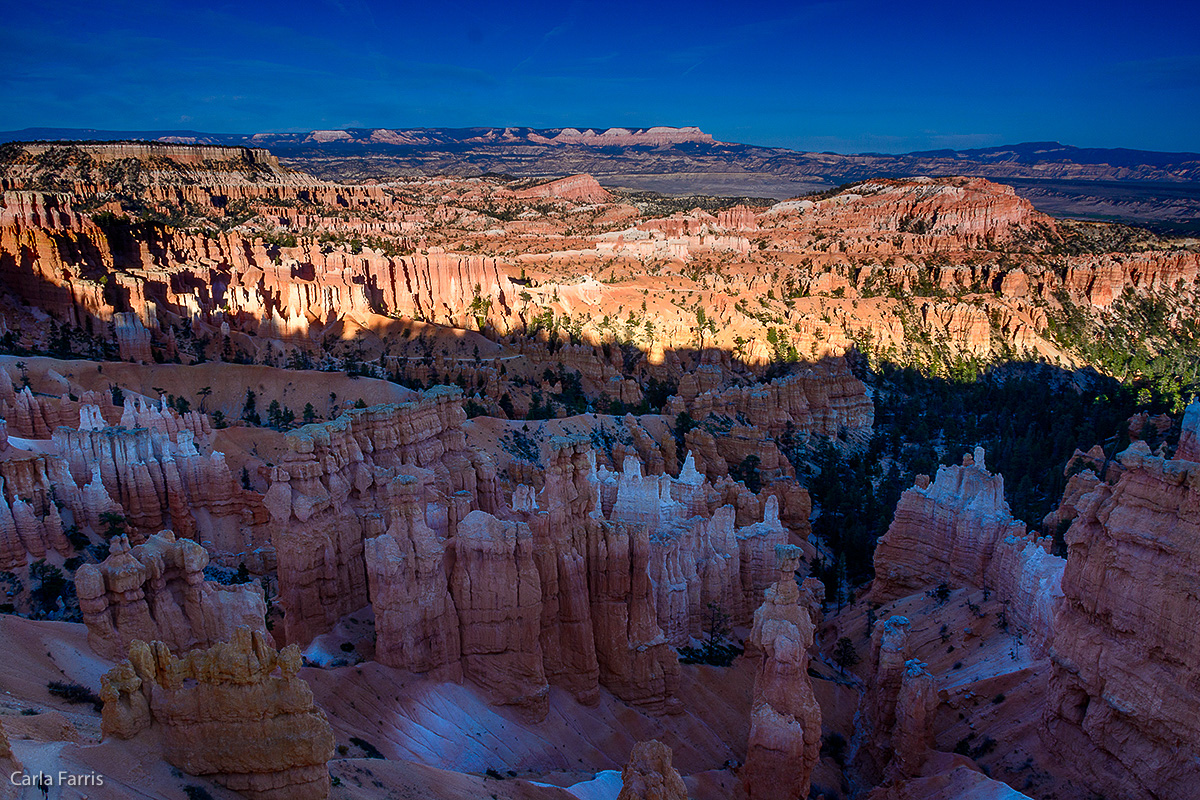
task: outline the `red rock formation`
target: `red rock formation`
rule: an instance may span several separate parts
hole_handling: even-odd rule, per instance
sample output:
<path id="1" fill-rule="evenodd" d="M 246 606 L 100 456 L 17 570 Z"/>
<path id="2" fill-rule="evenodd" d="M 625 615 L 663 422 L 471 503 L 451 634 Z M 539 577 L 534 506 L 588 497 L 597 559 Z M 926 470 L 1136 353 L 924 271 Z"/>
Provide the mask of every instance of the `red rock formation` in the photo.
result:
<path id="1" fill-rule="evenodd" d="M 1090 469 L 1086 469 L 1073 475 L 1069 478 L 1058 508 L 1046 515 L 1043 519 L 1043 529 L 1052 531 L 1074 519 L 1078 514 L 1077 503 L 1086 495 L 1093 491 L 1100 482 L 1095 472 Z"/>
<path id="2" fill-rule="evenodd" d="M 458 612 L 462 646 L 463 671 L 468 677 L 497 695 L 502 704 L 519 706 L 536 719 L 544 718 L 548 710 L 548 687 L 539 639 L 542 610 L 540 579 L 534 562 L 532 533 L 524 523 L 502 521 L 485 512 L 474 511 L 461 521 L 454 539 L 455 561 L 451 582 L 451 591 Z"/>
<path id="3" fill-rule="evenodd" d="M 153 363 L 153 357 L 151 351 L 151 338 L 149 330 L 144 326 L 141 319 L 135 314 L 131 312 L 120 312 L 112 315 L 114 326 L 114 333 L 118 346 L 120 360 L 144 363 Z"/>
<path id="4" fill-rule="evenodd" d="M 600 186 L 591 175 L 581 174 L 563 178 L 516 191 L 515 196 L 522 199 L 543 198 L 560 198 L 577 202 L 594 203 L 611 202 L 612 196 Z"/>
<path id="5" fill-rule="evenodd" d="M 323 800 L 329 796 L 330 784 L 326 763 L 334 754 L 333 734 L 323 712 L 315 706 L 308 684 L 297 676 L 302 658 L 295 646 L 276 652 L 263 634 L 241 628 L 231 642 L 176 657 L 164 643 L 133 642 L 128 659 L 102 679 L 103 734 L 125 739 L 151 726 L 160 730 L 166 760 L 185 772 L 213 780 L 254 800 Z"/>
<path id="6" fill-rule="evenodd" d="M 652 586 L 647 570 L 651 554 L 649 535 L 645 528 L 631 528 L 616 523 L 602 522 L 589 529 L 587 560 L 589 571 L 589 594 L 600 682 L 620 698 L 655 710 L 673 712 L 681 709 L 676 694 L 679 678 L 678 659 L 658 626 Z"/>
<path id="7" fill-rule="evenodd" d="M 545 672 L 550 682 L 566 688 L 582 703 L 593 704 L 598 700 L 600 673 L 592 614 L 588 539 L 598 537 L 596 513 L 599 509 L 590 442 L 581 437 L 552 440 L 542 490 L 535 497 L 531 487 L 519 487 L 513 498 L 514 515 L 527 521 L 534 538 L 534 555 L 541 581 L 542 611 L 540 640 Z"/>
<path id="8" fill-rule="evenodd" d="M 907 662 L 911 656 L 910 634 L 911 623 L 907 617 L 895 615 L 877 624 L 872 632 L 871 647 L 866 673 L 871 676 L 859 704 L 860 724 L 856 726 L 856 735 L 859 739 L 855 754 L 854 766 L 866 785 L 874 785 L 881 782 L 895 752 L 892 741 L 892 734 L 897 725 L 897 703 Z"/>
<path id="9" fill-rule="evenodd" d="M 206 546 L 252 564 L 261 560 L 261 554 L 252 552 L 265 546 L 266 531 L 255 524 L 253 511 L 258 505 L 260 496 L 239 487 L 221 452 L 211 450 L 205 455 L 197 449 L 194 431 L 209 431 L 207 423 L 192 414 L 185 417 L 155 413 L 137 405 L 123 414 L 124 421 L 151 423 L 153 428 L 87 427 L 77 430 L 61 427 L 54 432 L 53 442 L 67 461 L 76 485 L 85 485 L 84 493 L 89 505 L 79 523 L 99 532 L 103 529 L 99 516 L 107 510 L 122 514 L 135 541 L 168 526 L 182 536 L 196 539 Z"/>
<path id="10" fill-rule="evenodd" d="M 885 778 L 889 780 L 899 780 L 919 775 L 934 744 L 934 715 L 938 705 L 938 691 L 934 678 L 919 660 L 911 659 L 906 662 L 895 707 L 896 725 L 892 731 L 891 743 L 894 750 L 894 757 L 889 765 Z"/>
<path id="11" fill-rule="evenodd" d="M 875 627 L 873 632 L 869 664 L 873 675 L 861 700 L 855 732 L 859 740 L 855 753 L 854 767 L 864 784 L 892 783 L 917 776 L 934 745 L 934 713 L 938 704 L 936 683 L 922 662 L 910 657 L 909 619 L 894 615 Z"/>
<path id="12" fill-rule="evenodd" d="M 62 461 L 52 457 L 11 458 L 0 463 L 0 567 L 7 569 L 25 565 L 29 557 L 44 558 L 51 549 L 64 556 L 70 555 L 74 550 L 65 534 L 65 527 L 56 499 L 69 511 L 79 514 L 81 503 L 79 490 L 71 480 Z"/>
<path id="13" fill-rule="evenodd" d="M 446 541 L 427 525 L 423 483 L 416 476 L 401 475 L 396 477 L 390 494 L 395 505 L 392 523 L 384 536 L 366 540 L 364 553 L 376 623 L 376 660 L 385 664 L 449 679 L 461 679 L 461 651 L 458 614 L 449 590 L 445 566 Z"/>
<path id="14" fill-rule="evenodd" d="M 589 439 L 561 439 L 552 441 L 543 488 L 535 497 L 530 487 L 518 487 L 506 520 L 470 508 L 468 492 L 425 506 L 419 477 L 397 476 L 391 495 L 381 506 L 393 517 L 389 533 L 366 542 L 366 559 L 375 610 L 379 657 L 386 663 L 452 678 L 463 674 L 498 695 L 500 702 L 520 705 L 536 717 L 544 716 L 548 682 L 564 686 L 583 702 L 594 702 L 601 683 L 621 698 L 657 710 L 675 710 L 679 663 L 656 622 L 655 598 L 647 567 L 653 551 L 645 528 L 630 528 L 604 519 L 599 512 Z M 425 523 L 429 513 L 454 521 L 454 537 L 445 540 Z M 462 517 L 452 508 L 459 495 L 464 501 Z M 449 576 L 442 564 L 453 562 Z"/>
<path id="15" fill-rule="evenodd" d="M 276 527 L 272 537 L 278 556 L 281 604 L 285 610 L 284 629 L 287 641 L 308 643 L 312 637 L 330 628 L 337 619 L 368 604 L 369 598 L 363 541 L 386 533 L 391 505 L 385 491 L 394 475 L 418 468 L 429 471 L 426 500 L 437 500 L 447 515 L 434 520 L 433 531 L 442 536 L 453 533 L 459 518 L 450 513 L 452 496 L 463 499 L 462 517 L 473 508 L 491 512 L 499 506 L 494 467 L 486 454 L 467 450 L 461 425 L 465 420 L 459 388 L 438 387 L 422 393 L 416 402 L 349 410 L 331 422 L 305 426 L 287 434 L 288 453 L 271 474 L 271 485 L 264 499 Z"/>
<path id="16" fill-rule="evenodd" d="M 810 225 L 835 223 L 844 233 L 887 231 L 900 231 L 932 236 L 950 236 L 982 242 L 987 239 L 1004 241 L 1011 237 L 1013 227 L 1029 227 L 1034 220 L 1053 226 L 1053 220 L 1036 212 L 1028 201 L 1017 196 L 1011 187 L 976 178 L 917 178 L 897 180 L 873 180 L 857 185 L 847 192 L 818 203 L 803 214 Z"/>
<path id="17" fill-rule="evenodd" d="M 106 658 L 120 660 L 134 640 L 163 642 L 178 652 L 205 647 L 231 640 L 240 627 L 266 634 L 266 608 L 261 587 L 255 582 L 227 586 L 205 579 L 204 570 L 210 559 L 204 548 L 189 539 L 176 539 L 172 531 L 165 530 L 148 538 L 145 543 L 131 548 L 125 535 L 112 539 L 110 556 L 99 565 L 85 564 L 77 568 L 75 584 L 91 650 Z"/>
<path id="18" fill-rule="evenodd" d="M 1004 498 L 1003 477 L 986 472 L 982 448 L 976 448 L 974 456 L 964 456 L 964 466 L 941 467 L 932 485 L 912 487 L 901 496 L 891 525 L 874 552 L 876 575 L 869 597 L 876 602 L 887 602 L 942 582 L 994 589 L 1008 605 L 1008 618 L 1031 632 L 1036 643 L 1046 642 L 1052 634 L 1052 605 L 1058 595 L 1064 560 L 1049 555 L 1050 542 L 1026 531 L 1024 524 L 1014 519 Z"/>
<path id="19" fill-rule="evenodd" d="M 659 627 L 654 588 L 648 570 L 654 551 L 646 527 L 605 520 L 600 508 L 590 441 L 583 437 L 564 437 L 551 440 L 545 484 L 535 501 L 529 489 L 514 497 L 517 513 L 528 520 L 534 535 L 543 590 L 542 641 L 550 680 L 570 688 L 582 702 L 594 702 L 596 681 L 624 700 L 657 711 L 677 711 L 680 703 L 675 696 L 679 678 L 678 660 Z"/>
<path id="20" fill-rule="evenodd" d="M 756 676 L 747 757 L 742 772 L 743 787 L 749 800 L 789 800 L 808 796 L 811 776 L 819 756 L 821 733 L 821 710 L 814 696 L 807 670 L 814 629 L 794 576 L 800 549 L 784 545 L 777 549 L 780 565 L 778 582 L 767 591 L 766 599 L 755 615 L 751 642 L 762 657 Z"/>
<path id="21" fill-rule="evenodd" d="M 737 387 L 721 391 L 716 390 L 719 373 L 707 384 L 703 370 L 681 376 L 679 384 L 679 396 L 668 406 L 667 413 L 674 414 L 687 410 L 697 421 L 711 413 L 732 417 L 743 416 L 755 427 L 775 437 L 791 427 L 797 432 L 837 437 L 841 431 L 853 436 L 866 434 L 874 423 L 874 407 L 861 381 L 854 377 L 843 359 L 828 359 L 802 371 L 763 385 L 746 388 Z"/>
<path id="22" fill-rule="evenodd" d="M 1200 657 L 1200 631 L 1194 623 L 1200 615 L 1200 599 L 1195 590 L 1195 576 L 1200 570 L 1200 463 L 1153 458 L 1144 442 L 1136 442 L 1117 458 L 1126 470 L 1115 485 L 1100 484 L 1077 504 L 1080 512 L 1066 534 L 1069 553 L 1055 618 L 1056 633 L 1050 653 L 1053 665 L 1044 717 L 1043 743 L 1062 758 L 1065 768 L 1095 792 L 1139 800 L 1180 800 L 1194 796 L 1200 777 L 1200 763 L 1183 755 L 1192 752 L 1200 733 Z"/>
<path id="23" fill-rule="evenodd" d="M 628 762 L 622 771 L 622 788 L 616 800 L 687 800 L 688 792 L 680 774 L 672 765 L 672 750 L 657 740 L 638 742 L 634 747 Z"/>
<path id="24" fill-rule="evenodd" d="M 93 424 L 115 424 L 120 417 L 121 410 L 113 404 L 109 392 L 86 392 L 77 400 L 70 399 L 70 395 L 59 398 L 36 395 L 27 385 L 17 392 L 6 369 L 0 367 L 0 413 L 5 419 L 11 436 L 32 439 L 49 439 L 55 429 L 61 426 L 79 428 L 85 413 Z"/>
<path id="25" fill-rule="evenodd" d="M 737 205 L 731 208 L 718 211 L 716 222 L 716 227 L 728 230 L 749 231 L 758 229 L 758 224 L 754 212 L 745 205 Z"/>
<path id="26" fill-rule="evenodd" d="M 788 534 L 779 521 L 778 498 L 769 494 L 762 502 L 763 512 L 757 498 L 750 493 L 747 513 L 762 518 L 737 529 L 735 522 L 742 510 L 734 504 L 723 504 L 710 512 L 707 496 L 715 491 L 696 470 L 690 453 L 677 480 L 667 475 L 643 476 L 637 458 L 626 457 L 623 472 L 612 473 L 601 467 L 596 476 L 602 507 L 611 521 L 646 527 L 651 533 L 650 577 L 655 588 L 658 623 L 673 646 L 687 646 L 692 638 L 701 636 L 713 603 L 738 622 L 749 622 L 766 588 L 775 579 L 774 547 L 787 542 Z"/>
<path id="27" fill-rule="evenodd" d="M 982 463 L 981 448 L 977 448 L 975 457 L 963 466 L 940 467 L 935 481 L 927 489 L 911 488 L 902 495 L 889 530 L 880 541 L 875 554 L 876 577 L 870 596 L 878 602 L 884 602 L 916 591 L 940 580 L 966 582 L 978 587 L 986 585 L 987 567 L 999 541 L 1006 537 L 1025 538 L 1025 526 L 1013 518 L 1004 497 L 1003 476 L 988 473 Z"/>

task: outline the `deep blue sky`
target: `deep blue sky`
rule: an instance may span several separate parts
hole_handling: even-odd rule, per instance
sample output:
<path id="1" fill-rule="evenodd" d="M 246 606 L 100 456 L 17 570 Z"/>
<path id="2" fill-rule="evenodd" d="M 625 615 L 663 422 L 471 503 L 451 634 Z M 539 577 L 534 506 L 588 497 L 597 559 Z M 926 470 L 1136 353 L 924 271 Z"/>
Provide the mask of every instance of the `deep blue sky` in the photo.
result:
<path id="1" fill-rule="evenodd" d="M 959 148 L 1034 140 L 1056 140 L 1080 146 L 1200 151 L 1200 3 L 1066 2 L 951 3 L 860 0 L 779 3 L 459 2 L 388 3 L 359 0 L 187 4 L 58 0 L 8 4 L 0 32 L 0 130 L 38 126 L 255 132 L 347 127 L 580 126 L 698 125 L 721 140 L 845 152 Z"/>

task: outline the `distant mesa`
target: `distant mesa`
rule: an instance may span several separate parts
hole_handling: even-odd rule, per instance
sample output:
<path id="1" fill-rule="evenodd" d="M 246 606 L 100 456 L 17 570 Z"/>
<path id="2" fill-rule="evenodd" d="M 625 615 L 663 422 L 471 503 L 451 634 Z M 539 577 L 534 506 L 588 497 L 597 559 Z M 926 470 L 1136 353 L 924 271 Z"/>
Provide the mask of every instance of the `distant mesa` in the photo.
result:
<path id="1" fill-rule="evenodd" d="M 456 131 L 437 129 L 370 129 L 358 131 L 340 130 L 316 130 L 302 136 L 301 142 L 320 144 L 336 143 L 379 144 L 416 147 L 451 143 L 455 141 L 479 145 L 494 144 L 498 145 L 524 143 L 559 146 L 564 145 L 579 145 L 599 147 L 662 146 L 691 143 L 716 144 L 716 139 L 696 127 L 680 127 L 657 126 L 648 128 L 571 128 L 553 129 L 507 128 L 468 129 L 456 137 Z M 255 134 L 251 139 L 264 144 L 295 141 L 294 134 Z"/>
<path id="2" fill-rule="evenodd" d="M 676 128 L 659 126 L 646 129 L 611 128 L 600 132 L 595 129 L 582 129 L 567 128 L 545 141 L 555 144 L 579 144 L 599 146 L 617 145 L 626 146 L 649 145 L 669 145 L 693 142 L 711 144 L 716 143 L 712 136 L 704 133 L 697 127 Z M 535 135 L 530 137 L 536 141 L 540 138 Z"/>

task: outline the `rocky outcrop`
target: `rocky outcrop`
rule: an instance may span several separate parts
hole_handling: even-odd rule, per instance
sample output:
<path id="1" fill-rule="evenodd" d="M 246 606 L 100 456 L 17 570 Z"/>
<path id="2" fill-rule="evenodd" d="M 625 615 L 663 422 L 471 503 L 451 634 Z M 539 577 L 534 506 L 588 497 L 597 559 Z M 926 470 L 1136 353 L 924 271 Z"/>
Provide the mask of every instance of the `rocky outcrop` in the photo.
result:
<path id="1" fill-rule="evenodd" d="M 330 794 L 330 783 L 326 762 L 334 755 L 334 736 L 323 712 L 315 706 L 308 684 L 297 676 L 302 662 L 299 650 L 293 646 L 277 652 L 263 633 L 240 629 L 230 642 L 177 657 L 166 644 L 136 641 L 129 647 L 129 658 L 102 678 L 103 735 L 127 739 L 150 726 L 159 730 L 166 761 L 185 772 L 213 780 L 253 800 L 322 800 Z"/>
<path id="2" fill-rule="evenodd" d="M 1053 532 L 1063 526 L 1068 525 L 1078 514 L 1077 504 L 1086 495 L 1093 491 L 1100 482 L 1096 473 L 1090 469 L 1085 469 L 1069 477 L 1058 507 L 1043 518 L 1043 529 Z"/>
<path id="3" fill-rule="evenodd" d="M 151 350 L 151 335 L 139 316 L 132 312 L 119 312 L 112 315 L 114 335 L 117 343 L 120 360 L 146 364 L 154 362 Z"/>
<path id="4" fill-rule="evenodd" d="M 462 677 L 459 617 L 449 587 L 446 569 L 447 541 L 429 527 L 426 521 L 425 486 L 418 476 L 400 475 L 394 478 L 390 495 L 394 504 L 393 519 L 385 535 L 366 540 L 364 554 L 369 582 L 370 597 L 375 613 L 376 647 L 375 658 L 382 663 L 420 673 L 432 673 L 434 677 L 456 680 Z"/>
<path id="5" fill-rule="evenodd" d="M 204 570 L 210 559 L 204 548 L 189 539 L 177 539 L 172 531 L 166 530 L 147 539 L 144 543 L 131 548 L 127 536 L 118 536 L 111 541 L 111 555 L 99 565 L 85 564 L 77 569 L 75 581 L 81 611 L 92 650 L 103 657 L 115 660 L 122 658 L 134 640 L 163 642 L 178 653 L 229 641 L 240 627 L 266 635 L 266 609 L 262 589 L 256 582 L 238 585 L 224 585 L 205 579 Z"/>
<path id="6" fill-rule="evenodd" d="M 720 496 L 697 470 L 690 452 L 677 479 L 666 475 L 642 475 L 641 464 L 632 456 L 626 457 L 622 472 L 614 473 L 602 468 L 595 473 L 601 506 L 609 520 L 633 526 L 644 526 L 650 533 L 650 575 L 655 591 L 658 623 L 670 643 L 678 648 L 700 636 L 713 604 L 738 623 L 748 623 L 766 588 L 775 580 L 774 547 L 788 542 L 788 532 L 780 522 L 778 497 L 766 495 L 759 521 L 735 527 L 739 510 L 735 504 L 723 504 L 710 511 L 709 495 Z M 750 514 L 756 514 L 759 498 L 749 495 L 755 502 Z"/>
<path id="7" fill-rule="evenodd" d="M 879 784 L 895 752 L 892 746 L 892 732 L 898 722 L 896 705 L 905 671 L 905 665 L 911 656 L 910 632 L 912 624 L 907 617 L 895 615 L 877 624 L 872 632 L 870 656 L 867 661 L 867 674 L 873 676 L 867 683 L 859 705 L 860 724 L 856 726 L 857 746 L 855 750 L 854 768 L 861 776 L 865 785 Z"/>
<path id="8" fill-rule="evenodd" d="M 403 467 L 419 476 L 397 476 L 383 506 L 393 518 L 386 534 L 366 541 L 365 556 L 376 620 L 378 658 L 387 664 L 453 679 L 463 675 L 489 690 L 502 703 L 519 706 L 537 719 L 545 715 L 549 683 L 565 687 L 584 703 L 595 702 L 600 684 L 627 701 L 655 710 L 675 710 L 679 662 L 657 623 L 654 591 L 647 568 L 654 552 L 646 528 L 605 520 L 599 509 L 590 441 L 582 438 L 552 441 L 542 492 L 535 494 L 529 486 L 518 486 L 512 506 L 495 515 L 473 509 L 467 491 L 425 504 L 427 471 Z M 453 522 L 454 536 L 446 537 L 427 523 L 431 516 Z"/>
<path id="9" fill-rule="evenodd" d="M 808 796 L 812 772 L 818 760 L 821 740 L 821 710 L 815 698 L 807 672 L 814 629 L 794 575 L 800 553 L 799 549 L 786 545 L 778 548 L 779 580 L 767 592 L 766 599 L 755 615 L 751 641 L 756 651 L 762 654 L 755 681 L 748 749 L 741 777 L 748 800 L 788 800 Z"/>
<path id="10" fill-rule="evenodd" d="M 1194 462 L 1200 462 L 1200 398 L 1194 400 L 1187 408 L 1183 418 L 1179 442 L 1175 455 L 1176 459 Z"/>
<path id="11" fill-rule="evenodd" d="M 1064 561 L 1049 554 L 1050 540 L 1028 533 L 1024 524 L 1013 518 L 1004 497 L 1003 476 L 987 472 L 982 448 L 976 448 L 974 455 L 965 456 L 963 466 L 940 467 L 936 479 L 925 487 L 919 484 L 903 493 L 888 531 L 880 540 L 874 556 L 876 575 L 869 596 L 874 602 L 887 602 L 943 582 L 996 590 L 1006 605 L 1009 620 L 1030 631 L 1035 642 L 1045 642 L 1052 636 L 1054 600 L 1062 593 L 1059 587 Z"/>
<path id="12" fill-rule="evenodd" d="M 648 531 L 644 528 L 605 522 L 589 528 L 587 547 L 591 615 L 601 684 L 623 699 L 655 710 L 673 712 L 681 709 L 676 694 L 679 678 L 678 659 L 658 625 L 653 590 L 648 572 L 651 551 Z"/>
<path id="13" fill-rule="evenodd" d="M 584 437 L 562 437 L 550 441 L 544 487 L 535 495 L 527 486 L 514 495 L 514 514 L 527 521 L 534 537 L 536 560 L 542 586 L 543 608 L 541 641 L 549 679 L 573 692 L 583 702 L 595 702 L 597 685 L 603 685 L 620 698 L 655 711 L 676 711 L 680 706 L 675 696 L 679 678 L 678 659 L 659 627 L 654 588 L 648 571 L 654 550 L 646 526 L 623 523 L 603 517 L 590 441 Z"/>
<path id="14" fill-rule="evenodd" d="M 938 691 L 934 677 L 926 668 L 925 664 L 916 659 L 909 659 L 906 663 L 895 707 L 896 725 L 892 729 L 891 744 L 894 751 L 894 756 L 886 771 L 885 780 L 899 780 L 919 775 L 934 742 L 934 717 L 938 704 Z"/>
<path id="15" fill-rule="evenodd" d="M 657 740 L 638 742 L 634 747 L 628 762 L 622 771 L 622 788 L 616 800 L 687 800 L 688 792 L 680 774 L 672 765 L 672 750 Z"/>
<path id="16" fill-rule="evenodd" d="M 873 675 L 861 699 L 857 718 L 854 768 L 864 786 L 891 783 L 918 775 L 934 743 L 934 712 L 937 706 L 937 689 L 933 677 L 919 660 L 911 658 L 910 621 L 904 616 L 893 616 L 876 626 L 872 634 L 868 673 Z"/>
<path id="17" fill-rule="evenodd" d="M 990 474 L 983 465 L 982 448 L 977 448 L 975 455 L 966 457 L 963 466 L 939 467 L 936 479 L 926 488 L 912 487 L 903 494 L 896 510 L 893 522 L 879 544 L 875 554 L 876 579 L 871 590 L 872 600 L 883 602 L 912 593 L 942 579 L 979 586 L 986 585 L 987 567 L 1000 540 L 1008 536 L 1024 538 L 1026 526 L 1013 518 L 1004 497 L 1004 476 Z"/>
<path id="18" fill-rule="evenodd" d="M 840 229 L 846 232 L 901 231 L 933 236 L 953 236 L 960 239 L 981 242 L 988 240 L 1005 241 L 1013 235 L 1013 230 L 1028 227 L 1034 220 L 1053 225 L 1051 220 L 1035 211 L 1030 202 L 1017 196 L 1012 187 L 980 179 L 958 178 L 918 178 L 906 180 L 875 180 L 854 186 L 846 193 L 819 204 L 808 212 L 805 216 L 835 218 Z"/>
<path id="19" fill-rule="evenodd" d="M 109 392 L 87 391 L 75 400 L 69 395 L 54 397 L 34 393 L 28 385 L 17 390 L 7 370 L 0 366 L 0 416 L 4 417 L 9 435 L 29 439 L 49 439 L 55 429 L 61 426 L 78 428 L 84 415 L 95 422 L 98 416 L 107 424 L 116 424 L 121 414 L 121 409 L 113 404 Z"/>
<path id="20" fill-rule="evenodd" d="M 1145 442 L 1136 442 L 1117 459 L 1126 470 L 1115 485 L 1101 484 L 1078 502 L 1079 514 L 1065 535 L 1069 551 L 1055 618 L 1056 632 L 1050 652 L 1053 667 L 1043 721 L 1043 741 L 1075 777 L 1097 793 L 1140 800 L 1180 800 L 1193 796 L 1200 777 L 1200 763 L 1182 754 L 1192 753 L 1200 731 L 1200 631 L 1194 623 L 1200 613 L 1194 578 L 1200 570 L 1200 463 L 1152 457 Z"/>

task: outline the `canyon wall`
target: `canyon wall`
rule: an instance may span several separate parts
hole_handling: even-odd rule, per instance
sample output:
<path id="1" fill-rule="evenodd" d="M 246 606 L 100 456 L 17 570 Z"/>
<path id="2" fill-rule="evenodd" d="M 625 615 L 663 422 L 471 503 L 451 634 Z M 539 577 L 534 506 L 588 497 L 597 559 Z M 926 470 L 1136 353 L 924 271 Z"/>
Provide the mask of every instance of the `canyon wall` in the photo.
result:
<path id="1" fill-rule="evenodd" d="M 723 379 L 721 369 L 703 367 L 682 376 L 679 381 L 679 394 L 664 411 L 673 415 L 686 411 L 696 420 L 715 414 L 733 418 L 742 417 L 752 426 L 774 437 L 790 430 L 799 434 L 813 434 L 835 438 L 842 434 L 855 438 L 868 436 L 874 422 L 874 406 L 863 383 L 854 377 L 844 359 L 826 359 L 786 377 L 756 386 L 722 389 Z"/>
<path id="2" fill-rule="evenodd" d="M 383 534 L 391 526 L 391 516 L 402 504 L 390 499 L 399 488 L 397 475 L 425 469 L 424 497 L 411 501 L 419 508 L 431 503 L 434 528 L 440 536 L 452 536 L 460 519 L 474 509 L 492 511 L 502 504 L 497 495 L 494 465 L 485 453 L 467 449 L 461 425 L 466 420 L 458 387 L 436 387 L 420 394 L 416 401 L 346 411 L 334 421 L 304 426 L 285 435 L 288 449 L 282 463 L 272 469 L 264 504 L 270 512 L 279 567 L 280 603 L 283 609 L 286 641 L 305 643 L 330 628 L 338 618 L 369 604 L 368 580 L 363 541 Z"/>
<path id="3" fill-rule="evenodd" d="M 581 438 L 552 441 L 543 489 L 536 497 L 531 487 L 517 487 L 513 509 L 497 509 L 497 515 L 474 510 L 457 523 L 453 536 L 440 535 L 428 526 L 426 514 L 438 514 L 436 506 L 421 507 L 407 500 L 387 534 L 366 542 L 367 565 L 376 617 L 378 656 L 383 663 L 444 676 L 467 675 L 503 702 L 521 706 L 537 717 L 545 716 L 548 682 L 562 685 L 584 702 L 595 702 L 600 684 L 624 699 L 659 711 L 675 709 L 674 691 L 679 665 L 657 624 L 653 591 L 648 572 L 651 548 L 645 527 L 627 527 L 599 515 L 589 439 Z M 449 574 L 444 566 L 451 554 L 455 568 Z"/>
<path id="4" fill-rule="evenodd" d="M 1200 599 L 1194 585 L 1200 569 L 1200 463 L 1153 457 L 1144 442 L 1137 442 L 1116 458 L 1125 471 L 1114 485 L 1100 484 L 1078 502 L 1079 514 L 1065 535 L 1069 552 L 1062 580 L 1063 595 L 1055 608 L 1055 634 L 1050 653 L 1053 667 L 1043 721 L 1043 744 L 1061 757 L 1070 772 L 1095 792 L 1139 800 L 1180 800 L 1193 796 L 1200 777 L 1200 765 L 1194 755 L 1200 728 L 1200 631 L 1194 623 L 1200 613 Z"/>
<path id="5" fill-rule="evenodd" d="M 52 456 L 13 456 L 0 462 L 0 568 L 9 569 L 25 565 L 29 558 L 41 559 L 51 551 L 68 557 L 74 549 L 65 533 L 68 526 L 61 513 L 66 512 L 68 520 L 85 514 L 85 495 L 72 480 L 66 464 L 62 459 Z"/>

